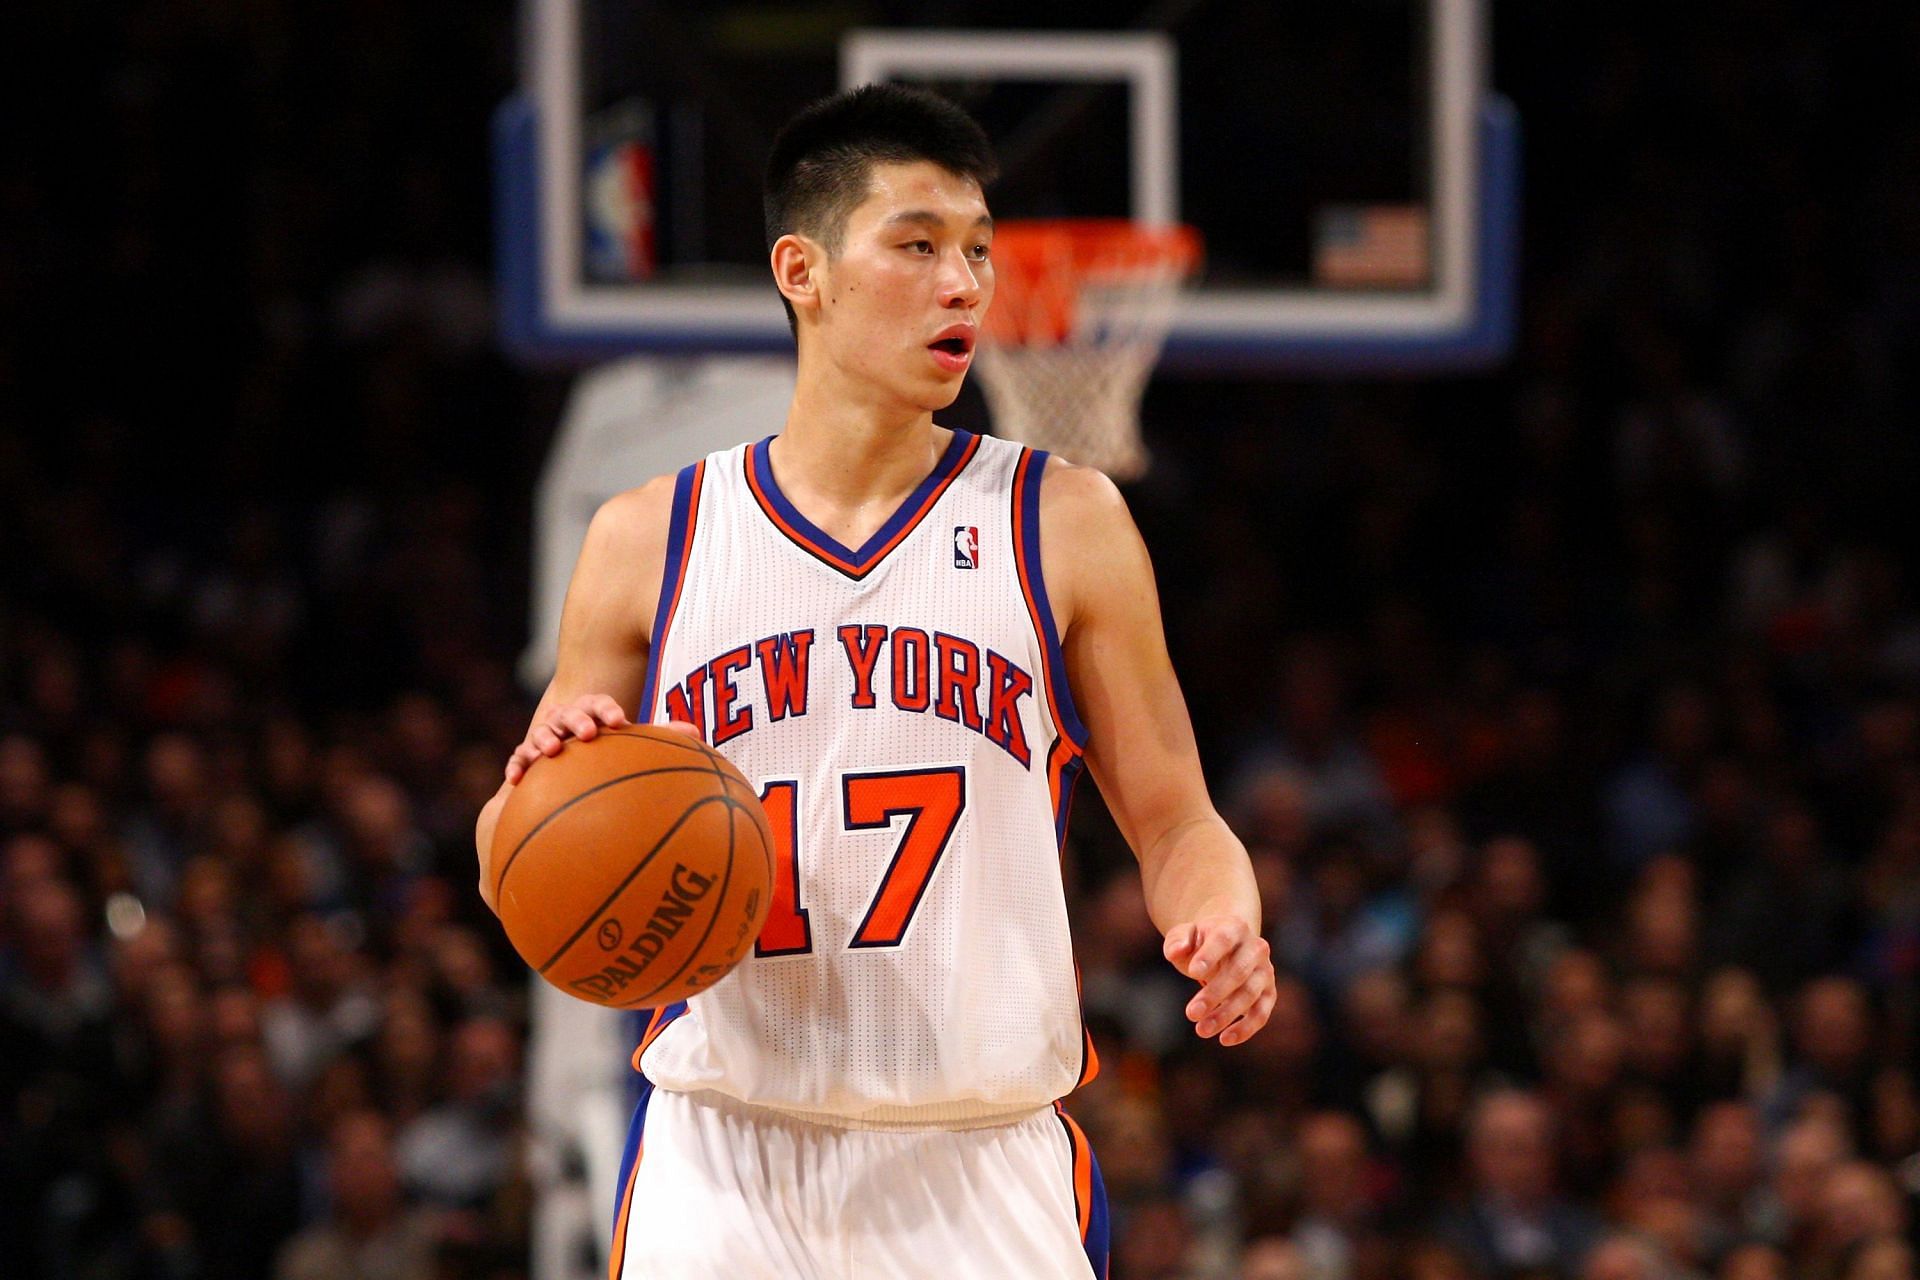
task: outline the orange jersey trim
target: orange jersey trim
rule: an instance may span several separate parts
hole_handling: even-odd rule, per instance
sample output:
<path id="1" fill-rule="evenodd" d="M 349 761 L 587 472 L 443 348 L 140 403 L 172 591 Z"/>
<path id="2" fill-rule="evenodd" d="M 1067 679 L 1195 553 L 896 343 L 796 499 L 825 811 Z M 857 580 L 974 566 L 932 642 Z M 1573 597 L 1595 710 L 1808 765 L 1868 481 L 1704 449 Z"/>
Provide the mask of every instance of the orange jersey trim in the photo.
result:
<path id="1" fill-rule="evenodd" d="M 1072 1177 L 1077 1226 L 1083 1246 L 1089 1234 L 1093 1206 L 1091 1149 L 1084 1131 L 1057 1101 L 1053 1106 L 1067 1130 L 1072 1150 Z"/>
<path id="2" fill-rule="evenodd" d="M 638 1046 L 631 1057 L 633 1070 L 640 1071 L 642 1055 L 666 1028 L 686 1011 L 686 1005 L 684 1001 L 654 1009 Z"/>
<path id="3" fill-rule="evenodd" d="M 625 1254 L 628 1224 L 634 1187 L 644 1151 L 644 1142 L 635 1148 L 634 1157 L 622 1192 L 610 1254 L 609 1280 L 621 1280 Z"/>

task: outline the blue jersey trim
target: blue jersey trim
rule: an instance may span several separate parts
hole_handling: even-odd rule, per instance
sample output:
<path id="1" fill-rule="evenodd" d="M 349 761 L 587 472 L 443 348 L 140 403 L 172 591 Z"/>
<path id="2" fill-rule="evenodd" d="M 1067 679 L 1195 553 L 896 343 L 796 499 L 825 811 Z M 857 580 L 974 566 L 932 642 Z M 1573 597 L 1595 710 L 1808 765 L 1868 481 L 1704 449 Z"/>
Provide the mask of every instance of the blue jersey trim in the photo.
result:
<path id="1" fill-rule="evenodd" d="M 1046 650 L 1048 675 L 1048 696 L 1070 741 L 1079 752 L 1084 750 L 1088 736 L 1074 703 L 1057 626 L 1045 583 L 1041 555 L 1040 512 L 1040 491 L 1050 454 L 1045 451 L 1030 450 L 1030 459 L 1020 478 L 1016 500 L 1021 506 L 1022 556 L 1025 562 L 1039 625 Z"/>
<path id="2" fill-rule="evenodd" d="M 1089 1167 L 1089 1198 L 1087 1230 L 1082 1238 L 1083 1249 L 1095 1276 L 1100 1280 L 1109 1280 L 1111 1260 L 1111 1227 L 1110 1208 L 1102 1171 L 1089 1139 L 1084 1148 Z M 1076 1162 L 1081 1151 L 1083 1135 L 1056 1102 L 1056 1113 L 1068 1141 L 1071 1163 Z M 1075 1202 L 1076 1214 L 1079 1208 L 1077 1190 L 1070 1189 L 1070 1198 Z"/>
<path id="3" fill-rule="evenodd" d="M 813 552 L 826 554 L 861 573 L 910 524 L 925 513 L 932 492 L 956 472 L 967 456 L 973 434 L 954 428 L 947 447 L 933 469 L 879 529 L 857 550 L 850 549 L 817 527 L 795 507 L 779 487 L 770 460 L 771 436 L 752 445 L 748 460 L 756 482 L 786 524 Z"/>
<path id="4" fill-rule="evenodd" d="M 638 716 L 640 723 L 652 723 L 655 713 L 655 700 L 659 685 L 660 662 L 685 569 L 689 524 L 693 516 L 692 501 L 701 463 L 694 463 L 681 470 L 676 479 L 662 579 L 650 640 L 649 659 Z"/>
<path id="5" fill-rule="evenodd" d="M 654 1088 L 643 1077 L 626 1139 L 616 1184 L 613 1229 L 610 1245 L 610 1272 L 617 1277 L 623 1273 L 626 1254 L 630 1247 L 627 1228 L 632 1212 L 631 1183 L 642 1148 L 647 1111 Z"/>
<path id="6" fill-rule="evenodd" d="M 1075 789 L 1085 766 L 1084 755 L 1077 752 L 1062 768 L 1058 802 L 1054 818 L 1058 846 L 1064 853 Z"/>

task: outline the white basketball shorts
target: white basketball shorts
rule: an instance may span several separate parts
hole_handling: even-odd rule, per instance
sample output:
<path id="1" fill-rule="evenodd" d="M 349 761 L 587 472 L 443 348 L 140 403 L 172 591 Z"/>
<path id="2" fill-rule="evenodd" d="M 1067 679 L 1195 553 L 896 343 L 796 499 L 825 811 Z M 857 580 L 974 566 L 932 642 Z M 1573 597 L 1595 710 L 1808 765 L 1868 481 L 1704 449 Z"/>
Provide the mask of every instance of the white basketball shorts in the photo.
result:
<path id="1" fill-rule="evenodd" d="M 621 1174 L 610 1274 L 613 1280 L 1024 1280 L 1106 1280 L 1108 1222 L 1104 1189 L 1086 1137 L 1064 1113 L 1051 1106 L 1013 1123 L 971 1130 L 870 1131 L 816 1125 L 710 1093 L 684 1094 L 645 1086 L 631 1127 Z"/>

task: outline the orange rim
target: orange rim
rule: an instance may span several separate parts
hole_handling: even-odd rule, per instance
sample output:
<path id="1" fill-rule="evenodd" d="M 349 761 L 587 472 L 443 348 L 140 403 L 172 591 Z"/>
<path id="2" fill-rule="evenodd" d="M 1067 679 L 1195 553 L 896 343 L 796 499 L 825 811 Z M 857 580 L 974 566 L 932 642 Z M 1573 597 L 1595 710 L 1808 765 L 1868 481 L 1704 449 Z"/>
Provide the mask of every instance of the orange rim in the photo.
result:
<path id="1" fill-rule="evenodd" d="M 1202 242 L 1197 230 L 1185 225 L 1151 226 L 1115 218 L 1085 219 L 1013 220 L 996 225 L 992 253 L 1000 299 L 988 311 L 984 327 L 991 340 L 1015 346 L 1038 340 L 1057 343 L 1073 332 L 1080 294 L 1086 283 L 1121 284 L 1187 279 L 1200 266 Z"/>

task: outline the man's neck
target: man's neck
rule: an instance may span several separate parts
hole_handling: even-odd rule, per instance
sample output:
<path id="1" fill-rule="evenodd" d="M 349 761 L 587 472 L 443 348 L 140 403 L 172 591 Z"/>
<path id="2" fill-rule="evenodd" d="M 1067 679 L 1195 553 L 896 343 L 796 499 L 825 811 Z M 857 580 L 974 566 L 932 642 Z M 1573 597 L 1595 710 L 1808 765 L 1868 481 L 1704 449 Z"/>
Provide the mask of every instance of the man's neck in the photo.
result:
<path id="1" fill-rule="evenodd" d="M 837 537 L 851 530 L 855 543 L 879 526 L 936 465 L 951 435 L 933 424 L 931 412 L 876 400 L 830 376 L 800 379 L 783 432 L 772 443 L 770 457 L 781 489 L 805 514 Z"/>

